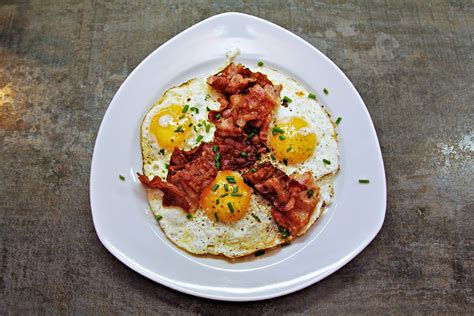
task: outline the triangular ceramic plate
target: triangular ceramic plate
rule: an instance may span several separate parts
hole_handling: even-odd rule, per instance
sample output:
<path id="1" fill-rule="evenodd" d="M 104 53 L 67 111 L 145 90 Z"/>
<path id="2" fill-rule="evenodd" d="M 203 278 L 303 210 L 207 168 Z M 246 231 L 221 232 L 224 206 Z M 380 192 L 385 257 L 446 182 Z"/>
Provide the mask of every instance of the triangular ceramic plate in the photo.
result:
<path id="1" fill-rule="evenodd" d="M 96 231 L 103 245 L 123 263 L 139 273 L 165 286 L 194 295 L 218 300 L 245 301 L 266 299 L 290 293 L 311 285 L 339 269 L 364 249 L 374 238 L 383 224 L 386 205 L 386 185 L 382 158 L 375 130 L 365 105 L 353 85 L 337 66 L 313 46 L 294 34 L 276 25 L 256 17 L 237 13 L 226 13 L 211 17 L 187 29 L 151 53 L 127 78 L 114 97 L 104 117 L 96 141 L 91 168 L 90 191 L 91 208 Z M 302 82 L 309 90 L 317 92 L 319 101 L 326 106 L 335 117 L 343 117 L 338 128 L 341 170 L 335 181 L 335 200 L 312 229 L 290 245 L 258 257 L 253 256 L 233 262 L 220 258 L 193 256 L 174 246 L 164 235 L 149 210 L 144 188 L 137 180 L 135 174 L 142 169 L 139 130 L 144 114 L 166 89 L 196 76 L 212 72 L 224 63 L 226 53 L 238 48 L 241 52 L 236 61 L 254 65 L 260 60 Z M 370 179 L 370 184 L 359 184 L 359 178 Z M 119 181 L 119 174 L 125 175 L 125 181 Z M 330 91 L 328 95 L 322 93 L 324 87 Z"/>

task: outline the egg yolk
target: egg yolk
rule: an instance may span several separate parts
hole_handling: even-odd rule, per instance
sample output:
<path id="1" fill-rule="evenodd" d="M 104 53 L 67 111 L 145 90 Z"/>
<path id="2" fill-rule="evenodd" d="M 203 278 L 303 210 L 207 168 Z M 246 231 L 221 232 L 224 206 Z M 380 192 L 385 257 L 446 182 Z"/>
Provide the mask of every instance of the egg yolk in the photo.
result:
<path id="1" fill-rule="evenodd" d="M 192 117 L 188 111 L 184 112 L 184 107 L 176 105 L 171 105 L 161 109 L 152 117 L 149 129 L 150 133 L 154 135 L 161 148 L 171 151 L 176 147 L 180 147 L 192 131 L 192 129 L 190 125 L 192 121 Z"/>
<path id="2" fill-rule="evenodd" d="M 251 190 L 249 186 L 245 184 L 239 173 L 231 171 L 219 171 L 215 179 L 203 192 L 201 196 L 200 203 L 201 206 L 211 220 L 217 222 L 231 223 L 237 221 L 245 216 L 250 202 L 251 194 Z"/>
<path id="3" fill-rule="evenodd" d="M 297 117 L 293 117 L 288 120 L 278 122 L 270 129 L 269 142 L 270 147 L 275 157 L 279 160 L 289 164 L 297 164 L 303 162 L 313 155 L 317 143 L 317 139 L 315 133 L 310 132 L 309 124 L 304 119 Z"/>

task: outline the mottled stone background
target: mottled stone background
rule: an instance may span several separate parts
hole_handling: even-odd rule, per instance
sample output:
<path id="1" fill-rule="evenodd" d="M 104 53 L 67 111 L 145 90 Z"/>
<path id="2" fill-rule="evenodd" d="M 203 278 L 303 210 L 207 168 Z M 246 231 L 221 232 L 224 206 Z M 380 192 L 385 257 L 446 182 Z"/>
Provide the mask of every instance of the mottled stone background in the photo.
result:
<path id="1" fill-rule="evenodd" d="M 88 1 L 28 1 L 0 0 L 0 272 L 0 313 L 80 314 L 101 313 L 259 314 L 300 313 L 342 314 L 347 313 L 474 314 L 473 279 L 473 201 L 474 5 L 472 1 L 224 1 Z M 141 277 L 114 258 L 100 243 L 93 228 L 89 204 L 88 180 L 94 141 L 105 110 L 120 84 L 142 59 L 171 37 L 204 18 L 224 11 L 238 11 L 257 15 L 291 30 L 317 47 L 339 65 L 357 87 L 369 110 L 379 135 L 387 173 L 388 205 L 385 223 L 379 235 L 367 249 L 334 275 L 297 293 L 267 301 L 241 304 L 210 301 L 181 294 Z"/>

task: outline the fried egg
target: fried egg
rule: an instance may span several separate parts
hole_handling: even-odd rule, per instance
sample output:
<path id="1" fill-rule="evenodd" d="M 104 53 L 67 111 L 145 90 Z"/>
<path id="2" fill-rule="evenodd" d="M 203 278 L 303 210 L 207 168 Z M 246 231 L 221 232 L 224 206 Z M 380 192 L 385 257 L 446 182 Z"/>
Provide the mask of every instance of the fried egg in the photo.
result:
<path id="1" fill-rule="evenodd" d="M 148 189 L 147 194 L 151 209 L 168 239 L 181 248 L 193 254 L 203 254 L 222 255 L 232 258 L 248 255 L 257 251 L 272 248 L 288 242 L 292 237 L 284 239 L 271 215 L 272 206 L 244 182 L 239 172 L 221 169 L 211 184 L 206 187 L 201 195 L 200 208 L 190 215 L 178 207 L 164 207 L 162 203 L 163 192 L 156 190 Z M 275 85 L 282 84 L 281 97 L 288 101 L 275 109 L 268 137 L 269 154 L 262 157 L 262 161 L 269 160 L 287 173 L 311 171 L 320 189 L 320 199 L 308 224 L 300 231 L 299 235 L 304 235 L 331 202 L 333 194 L 333 179 L 339 167 L 336 130 L 329 114 L 316 100 L 308 98 L 309 92 L 301 84 L 281 73 L 265 67 L 249 67 L 254 71 L 265 73 Z M 141 127 L 141 139 L 144 174 L 150 178 L 157 176 L 166 179 L 169 160 L 174 146 L 186 150 L 196 147 L 199 143 L 212 141 L 215 128 L 207 119 L 208 111 L 221 108 L 216 95 L 206 82 L 208 74 L 191 80 L 179 86 L 168 89 L 146 114 Z M 331 162 L 328 165 L 323 159 Z"/>

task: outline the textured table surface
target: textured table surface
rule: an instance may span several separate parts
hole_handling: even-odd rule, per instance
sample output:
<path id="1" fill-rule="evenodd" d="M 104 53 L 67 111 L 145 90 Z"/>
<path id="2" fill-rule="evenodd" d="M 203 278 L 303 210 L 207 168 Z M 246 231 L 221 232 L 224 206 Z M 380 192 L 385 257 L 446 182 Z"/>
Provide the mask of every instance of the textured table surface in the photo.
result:
<path id="1" fill-rule="evenodd" d="M 474 187 L 473 182 L 474 44 L 474 4 L 470 1 L 280 1 L 199 1 L 192 4 L 181 1 L 98 1 L 28 1 L 0 0 L 0 7 L 0 291 L 0 314 L 12 313 L 213 313 L 218 314 L 341 313 L 457 313 L 474 313 L 473 276 Z M 386 219 L 380 234 L 359 256 L 330 277 L 297 293 L 266 301 L 240 304 L 210 301 L 181 294 L 146 279 L 123 265 L 102 246 L 95 233 L 90 213 L 88 180 L 94 141 L 105 110 L 120 84 L 140 61 L 169 38 L 204 18 L 225 11 L 239 11 L 259 16 L 283 26 L 307 40 L 338 64 L 357 87 L 369 110 L 379 135 L 387 174 L 388 202 Z"/>

